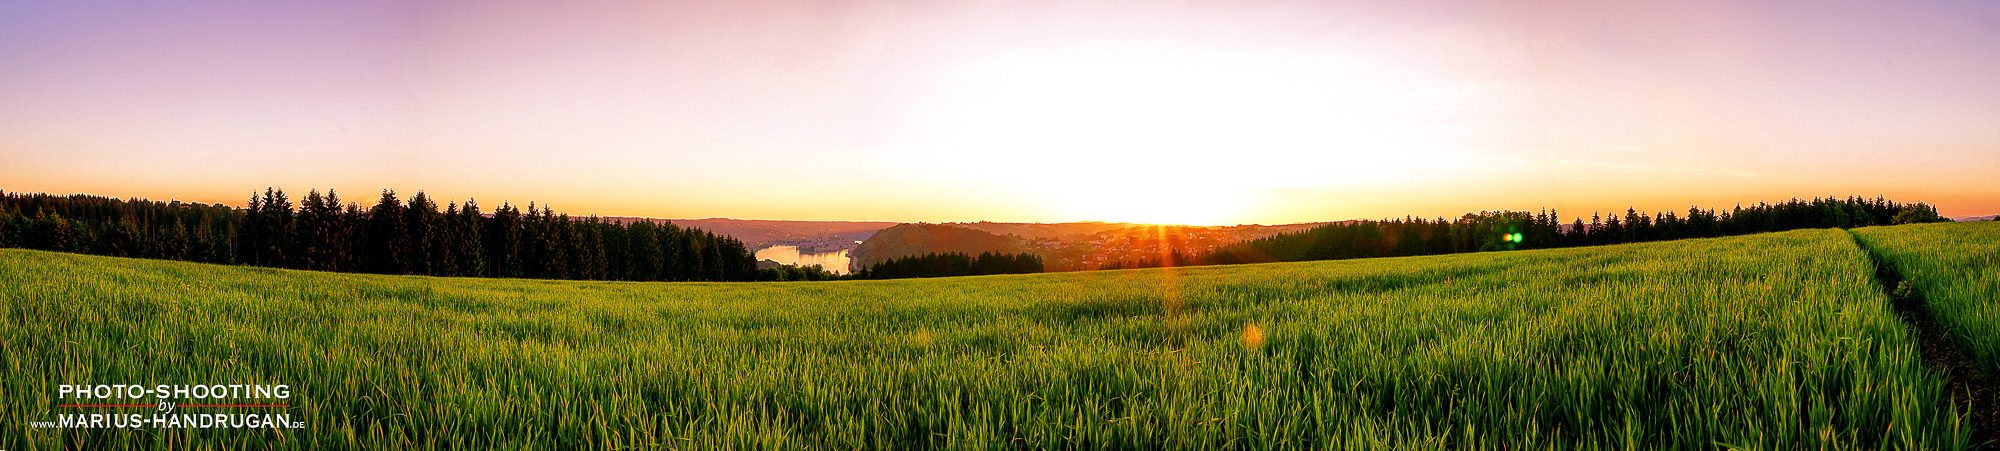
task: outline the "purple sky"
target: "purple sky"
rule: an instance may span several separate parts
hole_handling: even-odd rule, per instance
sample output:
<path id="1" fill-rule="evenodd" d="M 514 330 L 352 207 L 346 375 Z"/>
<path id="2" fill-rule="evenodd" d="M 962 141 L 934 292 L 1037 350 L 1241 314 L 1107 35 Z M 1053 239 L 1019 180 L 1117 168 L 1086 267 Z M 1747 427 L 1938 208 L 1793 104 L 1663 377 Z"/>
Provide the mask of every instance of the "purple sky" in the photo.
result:
<path id="1" fill-rule="evenodd" d="M 1453 216 L 1468 210 L 1558 208 L 1567 216 L 1628 207 L 1659 210 L 1825 195 L 1878 195 L 1937 203 L 1947 215 L 2000 214 L 2000 3 L 1909 1 L 1719 2 L 1090 2 L 772 1 L 678 4 L 651 2 L 79 1 L 0 4 L 0 189 L 238 203 L 261 187 L 340 189 L 347 200 L 368 201 L 382 188 L 497 204 L 535 200 L 578 215 L 924 221 L 1117 221 L 1215 223 L 1272 223 L 1404 215 Z"/>

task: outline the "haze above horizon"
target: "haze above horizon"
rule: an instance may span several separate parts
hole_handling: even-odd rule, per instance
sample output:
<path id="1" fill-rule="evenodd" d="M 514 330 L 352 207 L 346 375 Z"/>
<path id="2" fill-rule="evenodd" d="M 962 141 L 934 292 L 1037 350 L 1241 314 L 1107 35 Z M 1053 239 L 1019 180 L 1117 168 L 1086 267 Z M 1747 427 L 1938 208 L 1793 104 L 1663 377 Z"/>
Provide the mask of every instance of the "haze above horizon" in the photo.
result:
<path id="1" fill-rule="evenodd" d="M 347 201 L 370 203 L 382 188 L 492 205 L 533 201 L 576 215 L 926 222 L 1122 222 L 1207 225 L 1276 224 L 1409 215 L 1449 217 L 1472 210 L 1557 208 L 1567 218 L 1602 210 L 1680 211 L 1800 197 L 1857 195 L 1934 203 L 1946 217 L 2000 214 L 2000 39 L 2000 3 L 1971 1 L 1604 2 L 1578 6 L 1513 1 L 1357 2 L 752 1 L 748 2 L 333 1 L 96 2 L 1 2 L 0 189 L 241 204 L 251 191 L 278 185 L 298 198 L 309 189 L 339 189 Z"/>

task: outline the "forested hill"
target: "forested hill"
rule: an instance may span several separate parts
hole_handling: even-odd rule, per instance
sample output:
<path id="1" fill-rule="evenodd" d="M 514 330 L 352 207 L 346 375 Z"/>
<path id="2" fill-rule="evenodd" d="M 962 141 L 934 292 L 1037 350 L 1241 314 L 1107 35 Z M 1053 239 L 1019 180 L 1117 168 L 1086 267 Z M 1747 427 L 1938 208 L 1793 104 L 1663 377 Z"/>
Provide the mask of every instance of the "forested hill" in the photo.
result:
<path id="1" fill-rule="evenodd" d="M 1060 238 L 1068 236 L 1084 236 L 1143 225 L 1131 223 L 1080 222 L 1066 223 L 1007 223 L 982 221 L 967 223 L 945 223 L 944 225 L 958 226 L 987 232 L 998 235 L 1013 235 L 1024 238 Z"/>
<path id="2" fill-rule="evenodd" d="M 936 253 L 961 253 L 969 256 L 984 252 L 1010 253 L 1027 252 L 1041 257 L 1046 271 L 1072 271 L 1097 269 L 1104 263 L 1177 252 L 1187 254 L 1283 233 L 1306 230 L 1326 223 L 1305 223 L 1274 225 L 1192 226 L 1086 222 L 1078 223 L 977 223 L 914 224 L 892 232 L 880 232 L 857 248 L 852 261 L 858 270 L 890 259 Z"/>
<path id="3" fill-rule="evenodd" d="M 1628 208 L 1622 216 L 1593 213 L 1588 223 L 1579 217 L 1565 225 L 1556 211 L 1504 211 L 1469 213 L 1454 219 L 1407 218 L 1330 223 L 1305 231 L 1253 240 L 1203 253 L 1171 253 L 1159 257 L 1116 261 L 1101 266 L 1106 269 L 1408 256 L 1503 250 L 1572 247 L 1750 234 L 1809 228 L 1842 228 L 1945 221 L 1932 206 L 1923 203 L 1903 204 L 1880 197 L 1865 199 L 1857 196 L 1846 198 L 1793 199 L 1775 204 L 1761 203 L 1720 211 L 1692 207 L 1683 215 L 1672 211 L 1649 214 Z"/>
<path id="4" fill-rule="evenodd" d="M 102 196 L 0 193 L 0 246 L 119 256 L 332 271 L 415 275 L 645 281 L 746 281 L 760 278 L 754 259 L 741 240 L 699 229 L 651 221 L 614 221 L 596 217 L 577 219 L 531 203 L 524 209 L 506 203 L 488 214 L 474 200 L 441 204 L 421 192 L 404 200 L 386 189 L 371 207 L 343 201 L 333 192 L 311 191 L 295 205 L 283 190 L 267 189 L 241 209 L 226 205 L 107 198 Z M 1595 245 L 1733 235 L 1807 228 L 1843 227 L 1946 221 L 1929 205 L 1852 197 L 1801 199 L 1717 211 L 1691 208 L 1683 215 L 1674 212 L 1597 215 L 1563 224 L 1557 212 L 1506 211 L 1469 213 L 1457 218 L 1367 220 L 1297 226 L 1311 229 L 1229 244 L 1230 228 L 1180 228 L 1154 226 L 1155 236 L 1106 236 L 1104 232 L 1074 240 L 994 234 L 962 225 L 902 224 L 877 232 L 853 252 L 855 270 L 896 258 L 935 253 L 1035 253 L 1059 271 L 1094 262 L 1104 269 L 1380 257 Z"/>
<path id="5" fill-rule="evenodd" d="M 594 217 L 579 219 L 531 203 L 524 209 L 506 203 L 486 214 L 475 201 L 438 203 L 420 191 L 406 201 L 386 189 L 371 207 L 343 202 L 334 191 L 310 191 L 296 206 L 283 190 L 269 189 L 251 197 L 244 209 L 225 205 L 108 198 L 103 196 L 0 193 L 0 247 L 17 247 L 104 255 L 333 271 L 415 275 L 600 280 L 756 280 L 755 260 L 739 240 L 697 229 L 643 221 L 622 224 Z"/>
<path id="6" fill-rule="evenodd" d="M 854 250 L 850 256 L 850 270 L 862 270 L 893 259 L 931 254 L 957 253 L 967 255 L 977 255 L 985 253 L 1014 254 L 1025 252 L 1025 248 L 1019 239 L 954 225 L 920 223 L 916 224 L 900 224 L 877 232 Z"/>

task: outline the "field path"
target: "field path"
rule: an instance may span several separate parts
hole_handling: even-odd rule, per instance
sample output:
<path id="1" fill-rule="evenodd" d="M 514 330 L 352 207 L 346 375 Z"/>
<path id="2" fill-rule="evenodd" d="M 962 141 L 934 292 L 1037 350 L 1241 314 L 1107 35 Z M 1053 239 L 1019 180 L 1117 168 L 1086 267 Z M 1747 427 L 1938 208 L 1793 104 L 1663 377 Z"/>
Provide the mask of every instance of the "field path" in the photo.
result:
<path id="1" fill-rule="evenodd" d="M 1898 316 L 1906 322 L 1919 342 L 1920 355 L 1925 365 L 1946 375 L 1953 405 L 1966 413 L 1972 443 L 1980 444 L 1978 449 L 1994 450 L 2000 448 L 2000 441 L 1996 441 L 1995 433 L 2000 431 L 2000 414 L 1991 401 L 1995 392 L 1991 375 L 1986 374 L 1968 352 L 1947 337 L 1945 328 L 1937 323 L 1928 307 L 1922 290 L 1915 289 L 1878 250 L 1870 247 L 1857 235 L 1849 231 L 1856 245 L 1867 252 L 1875 267 L 1875 276 L 1880 286 L 1890 298 Z"/>

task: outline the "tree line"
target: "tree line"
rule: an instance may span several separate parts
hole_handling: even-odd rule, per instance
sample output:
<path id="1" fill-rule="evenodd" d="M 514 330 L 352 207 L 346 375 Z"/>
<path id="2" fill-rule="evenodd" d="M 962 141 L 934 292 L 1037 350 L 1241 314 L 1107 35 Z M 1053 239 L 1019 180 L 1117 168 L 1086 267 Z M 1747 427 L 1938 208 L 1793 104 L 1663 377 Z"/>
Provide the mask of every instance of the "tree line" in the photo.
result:
<path id="1" fill-rule="evenodd" d="M 930 253 L 893 259 L 876 264 L 853 274 L 854 279 L 883 279 L 1036 273 L 1043 272 L 1044 266 L 1041 257 L 1031 254 L 1006 254 L 986 252 L 974 257 L 963 253 L 950 252 L 946 253 Z"/>
<path id="2" fill-rule="evenodd" d="M 282 189 L 270 188 L 251 196 L 244 209 L 218 204 L 126 200 L 82 194 L 65 196 L 0 192 L 0 246 L 104 255 L 331 271 L 413 275 L 643 281 L 715 281 L 877 279 L 1042 272 L 1042 259 L 1031 254 L 928 254 L 891 260 L 843 277 L 818 268 L 756 268 L 754 257 L 734 238 L 669 223 L 608 221 L 593 217 L 578 220 L 531 203 L 524 209 L 506 203 L 488 214 L 475 201 L 439 203 L 420 191 L 405 202 L 389 189 L 369 208 L 343 202 L 334 191 L 311 191 L 295 206 Z M 1587 224 L 1580 217 L 1565 226 L 1554 210 L 1468 213 L 1452 220 L 1415 218 L 1350 221 L 1235 244 L 1205 253 L 1170 252 L 1162 256 L 1103 263 L 1105 269 L 1384 257 L 1583 246 L 1735 235 L 1807 228 L 1849 227 L 1947 221 L 1930 205 L 1853 197 L 1764 203 L 1723 212 L 1690 208 L 1684 216 L 1674 212 L 1642 213 L 1630 208 L 1621 216 L 1594 213 Z"/>
<path id="3" fill-rule="evenodd" d="M 837 274 L 827 270 L 822 266 L 817 264 L 805 266 L 784 264 L 760 269 L 759 281 L 813 281 L 846 280 L 853 278 L 849 275 Z"/>
<path id="4" fill-rule="evenodd" d="M 441 276 L 650 281 L 746 281 L 760 278 L 752 256 L 739 240 L 697 229 L 647 221 L 621 223 L 593 217 L 578 220 L 531 203 L 524 209 L 506 203 L 488 214 L 474 201 L 440 203 L 420 191 L 405 202 L 389 189 L 370 207 L 343 202 L 334 191 L 311 190 L 296 206 L 282 189 L 270 188 L 252 195 L 244 209 L 217 204 L 125 200 L 81 194 L 64 196 L 0 192 L 0 247 L 16 247 L 103 255 L 329 271 Z"/>
<path id="5" fill-rule="evenodd" d="M 1453 220 L 1414 218 L 1348 221 L 1239 243 L 1204 253 L 1169 252 L 1163 256 L 1104 263 L 1101 269 L 1114 269 L 1406 256 L 1506 250 L 1572 247 L 1738 235 L 1808 228 L 1841 228 L 1946 221 L 1933 206 L 1922 203 L 1902 204 L 1880 197 L 1865 199 L 1857 196 L 1846 198 L 1793 199 L 1775 204 L 1739 205 L 1727 212 L 1691 207 L 1684 215 L 1671 211 L 1648 214 L 1628 208 L 1622 216 L 1593 213 L 1588 224 L 1580 216 L 1565 226 L 1556 211 L 1545 209 L 1538 212 L 1506 211 L 1469 213 Z"/>

